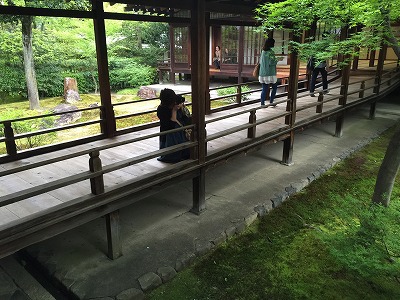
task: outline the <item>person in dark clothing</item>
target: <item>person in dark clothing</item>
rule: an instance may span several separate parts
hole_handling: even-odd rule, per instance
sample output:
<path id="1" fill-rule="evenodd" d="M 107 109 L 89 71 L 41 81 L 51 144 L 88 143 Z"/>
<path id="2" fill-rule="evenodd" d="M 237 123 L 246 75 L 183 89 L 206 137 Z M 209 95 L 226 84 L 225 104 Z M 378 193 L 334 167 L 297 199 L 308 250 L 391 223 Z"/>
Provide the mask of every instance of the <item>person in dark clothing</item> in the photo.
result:
<path id="1" fill-rule="evenodd" d="M 184 97 L 176 95 L 174 91 L 170 89 L 163 89 L 160 94 L 160 98 L 161 102 L 157 109 L 157 115 L 160 120 L 160 132 L 163 132 L 185 126 L 190 124 L 190 117 L 183 111 L 184 103 Z M 188 141 L 184 130 L 176 132 L 168 133 L 160 136 L 160 149 L 166 148 L 178 144 Z M 173 163 L 190 158 L 190 153 L 189 149 L 184 149 L 179 151 L 161 156 L 158 160 L 160 161 Z"/>
<path id="2" fill-rule="evenodd" d="M 323 93 L 326 94 L 329 92 L 328 87 L 327 73 L 326 66 L 327 66 L 326 61 L 323 61 L 319 63 L 319 64 L 315 66 L 315 61 L 312 57 L 311 59 L 310 70 L 312 72 L 311 76 L 310 89 L 310 96 L 315 97 L 314 91 L 315 91 L 316 80 L 318 76 L 319 72 L 321 74 L 323 90 Z"/>

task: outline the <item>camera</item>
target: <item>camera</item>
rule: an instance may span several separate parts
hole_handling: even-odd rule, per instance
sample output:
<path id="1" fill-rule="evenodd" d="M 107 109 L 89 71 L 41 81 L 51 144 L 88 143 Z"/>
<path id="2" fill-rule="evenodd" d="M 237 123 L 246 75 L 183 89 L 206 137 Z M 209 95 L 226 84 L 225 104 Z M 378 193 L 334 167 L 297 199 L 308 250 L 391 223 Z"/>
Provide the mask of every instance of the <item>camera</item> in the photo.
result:
<path id="1" fill-rule="evenodd" d="M 176 96 L 175 104 L 178 105 L 185 102 L 185 98 L 183 96 L 179 95 Z"/>

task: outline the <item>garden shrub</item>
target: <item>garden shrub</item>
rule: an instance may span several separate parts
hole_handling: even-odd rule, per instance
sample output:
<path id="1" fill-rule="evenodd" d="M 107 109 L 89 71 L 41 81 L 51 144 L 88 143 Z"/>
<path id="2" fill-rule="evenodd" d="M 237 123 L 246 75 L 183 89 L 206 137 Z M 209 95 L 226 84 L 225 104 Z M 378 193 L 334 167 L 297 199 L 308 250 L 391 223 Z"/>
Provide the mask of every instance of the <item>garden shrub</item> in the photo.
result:
<path id="1" fill-rule="evenodd" d="M 36 131 L 54 127 L 54 121 L 56 117 L 52 116 L 36 119 L 12 122 L 12 127 L 15 135 Z M 55 132 L 50 133 L 42 134 L 15 140 L 16 146 L 18 150 L 28 149 L 48 144 L 53 142 L 57 137 L 57 133 Z M 11 120 L 20 118 L 27 117 L 27 112 L 23 110 L 10 109 L 1 113 L 0 120 Z M 4 135 L 4 130 L 1 130 L 0 135 L 2 138 Z M 32 115 L 35 113 L 32 111 Z"/>
<path id="2" fill-rule="evenodd" d="M 150 67 L 141 65 L 137 63 L 130 59 L 122 58 L 117 59 L 111 59 L 109 65 L 110 81 L 110 85 L 112 90 L 117 91 L 126 88 L 130 88 L 139 87 L 145 85 L 153 84 L 156 77 L 156 72 L 155 68 Z"/>
<path id="3" fill-rule="evenodd" d="M 226 87 L 228 88 L 218 89 L 217 92 L 218 96 L 222 96 L 236 94 L 237 92 L 237 87 Z M 236 102 L 236 96 L 233 96 L 225 98 L 225 101 L 232 103 Z M 246 92 L 251 90 L 247 85 L 243 85 L 241 88 L 241 90 L 242 92 Z M 248 94 L 246 94 L 241 96 L 241 100 L 244 101 L 248 99 Z"/>

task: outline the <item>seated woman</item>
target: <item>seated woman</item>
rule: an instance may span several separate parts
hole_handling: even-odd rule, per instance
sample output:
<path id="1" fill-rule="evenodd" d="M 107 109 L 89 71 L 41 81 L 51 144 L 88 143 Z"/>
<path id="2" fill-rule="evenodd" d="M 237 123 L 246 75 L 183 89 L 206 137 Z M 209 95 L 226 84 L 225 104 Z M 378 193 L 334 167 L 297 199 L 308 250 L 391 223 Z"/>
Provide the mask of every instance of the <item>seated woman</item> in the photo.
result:
<path id="1" fill-rule="evenodd" d="M 185 114 L 183 110 L 185 99 L 181 96 L 177 96 L 173 90 L 165 88 L 161 91 L 160 96 L 161 103 L 157 109 L 157 115 L 160 120 L 160 132 L 162 132 L 185 126 L 190 124 L 190 117 Z M 160 149 L 166 148 L 175 145 L 188 141 L 184 130 L 175 132 L 169 133 L 160 136 Z M 160 161 L 172 163 L 181 161 L 190 158 L 190 152 L 188 148 L 168 154 L 164 155 L 157 159 Z"/>

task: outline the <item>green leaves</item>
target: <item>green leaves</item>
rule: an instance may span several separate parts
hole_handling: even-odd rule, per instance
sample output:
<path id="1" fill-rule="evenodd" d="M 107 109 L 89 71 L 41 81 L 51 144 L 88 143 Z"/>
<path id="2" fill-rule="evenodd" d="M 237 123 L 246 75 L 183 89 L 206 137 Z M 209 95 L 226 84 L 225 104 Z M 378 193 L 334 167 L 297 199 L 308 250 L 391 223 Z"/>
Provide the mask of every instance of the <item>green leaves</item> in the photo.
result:
<path id="1" fill-rule="evenodd" d="M 277 3 L 267 3 L 259 6 L 255 11 L 256 17 L 261 23 L 261 30 L 268 31 L 275 29 L 290 28 L 295 32 L 301 32 L 310 28 L 314 21 L 323 26 L 327 26 L 331 28 L 331 33 L 340 31 L 343 27 L 348 26 L 349 30 L 354 33 L 345 41 L 339 41 L 339 39 L 330 39 L 330 46 L 325 50 L 323 54 L 319 55 L 321 59 L 334 56 L 338 53 L 345 53 L 353 56 L 358 54 L 355 48 L 360 47 L 375 49 L 379 48 L 383 42 L 390 45 L 388 39 L 392 30 L 388 24 L 387 20 L 399 20 L 400 16 L 400 0 L 356 0 L 319 0 L 315 1 L 293 0 L 288 0 Z M 302 58 L 309 56 L 310 50 L 318 48 L 318 45 L 304 46 L 294 44 Z M 360 29 L 356 32 L 355 28 Z M 315 42 L 309 42 L 311 45 Z"/>

